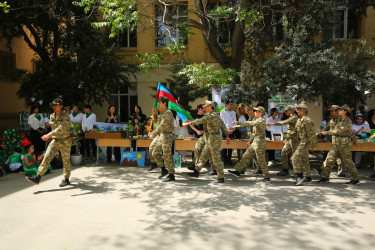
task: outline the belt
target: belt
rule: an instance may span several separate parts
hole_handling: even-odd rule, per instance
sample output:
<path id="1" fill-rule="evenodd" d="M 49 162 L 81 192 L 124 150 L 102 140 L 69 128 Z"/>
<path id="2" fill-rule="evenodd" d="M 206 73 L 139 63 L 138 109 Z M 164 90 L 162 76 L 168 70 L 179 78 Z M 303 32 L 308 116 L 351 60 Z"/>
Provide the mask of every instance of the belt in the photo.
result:
<path id="1" fill-rule="evenodd" d="M 218 135 L 221 133 L 219 132 L 204 132 L 211 135 Z"/>
<path id="2" fill-rule="evenodd" d="M 253 138 L 258 139 L 265 139 L 265 137 L 263 136 L 256 136 Z"/>
<path id="3" fill-rule="evenodd" d="M 162 134 L 172 134 L 172 132 L 159 132 Z"/>
<path id="4" fill-rule="evenodd" d="M 338 135 L 333 135 L 333 136 L 345 138 L 352 138 L 350 136 L 346 136 Z"/>

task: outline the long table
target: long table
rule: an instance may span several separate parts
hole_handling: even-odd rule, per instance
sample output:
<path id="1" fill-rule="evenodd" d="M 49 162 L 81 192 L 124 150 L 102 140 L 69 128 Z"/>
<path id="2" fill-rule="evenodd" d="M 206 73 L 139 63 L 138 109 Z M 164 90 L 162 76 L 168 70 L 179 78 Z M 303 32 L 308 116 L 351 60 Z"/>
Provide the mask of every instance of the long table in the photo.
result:
<path id="1" fill-rule="evenodd" d="M 150 146 L 152 139 L 139 139 L 127 138 L 125 139 L 121 138 L 121 133 L 86 133 L 85 138 L 94 139 L 98 139 L 97 148 L 97 163 L 99 159 L 99 146 L 116 147 L 129 147 L 132 152 L 131 142 L 135 140 L 136 142 L 136 150 L 139 148 L 146 148 Z M 174 142 L 175 147 L 173 148 L 176 150 L 182 150 L 193 151 L 195 147 L 197 140 L 195 139 L 175 139 Z M 247 149 L 247 141 L 241 140 L 231 140 L 229 145 L 224 139 L 221 143 L 221 148 L 234 149 Z M 369 152 L 375 152 L 375 143 L 358 142 L 358 143 L 352 145 L 352 151 Z M 283 141 L 267 141 L 266 146 L 266 150 L 281 150 L 283 146 Z M 318 142 L 315 148 L 310 148 L 310 150 L 323 151 L 329 151 L 332 145 L 332 142 Z"/>

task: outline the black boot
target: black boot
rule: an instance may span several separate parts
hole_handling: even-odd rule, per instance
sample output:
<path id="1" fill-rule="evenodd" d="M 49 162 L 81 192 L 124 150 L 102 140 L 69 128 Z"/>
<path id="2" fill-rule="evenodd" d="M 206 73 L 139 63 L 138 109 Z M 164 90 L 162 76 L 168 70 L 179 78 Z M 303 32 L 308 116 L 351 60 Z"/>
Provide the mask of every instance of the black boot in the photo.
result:
<path id="1" fill-rule="evenodd" d="M 63 179 L 61 183 L 58 185 L 61 187 L 63 187 L 71 184 L 69 180 L 70 179 Z"/>
<path id="2" fill-rule="evenodd" d="M 224 178 L 219 178 L 214 180 L 210 183 L 214 184 L 217 184 L 224 183 Z"/>
<path id="3" fill-rule="evenodd" d="M 199 170 L 198 172 L 195 168 L 193 173 L 188 173 L 187 175 L 189 176 L 198 178 L 199 176 Z"/>
<path id="4" fill-rule="evenodd" d="M 152 171 L 152 170 L 157 168 L 158 167 L 156 163 L 151 163 L 150 168 L 149 166 L 148 171 Z"/>
<path id="5" fill-rule="evenodd" d="M 302 173 L 298 173 L 300 174 L 296 174 L 295 176 L 296 182 L 295 180 L 295 185 L 301 185 L 303 182 L 303 177 Z"/>
<path id="6" fill-rule="evenodd" d="M 161 169 L 161 175 L 158 177 L 159 179 L 167 175 L 168 173 L 168 171 L 164 165 Z"/>
<path id="7" fill-rule="evenodd" d="M 207 175 L 217 175 L 217 171 L 216 170 L 212 170 L 212 171 L 207 172 Z"/>
<path id="8" fill-rule="evenodd" d="M 277 172 L 277 176 L 288 176 L 289 174 L 289 170 L 287 169 L 282 169 L 278 174 Z"/>
<path id="9" fill-rule="evenodd" d="M 318 181 L 316 182 L 319 183 L 325 183 L 329 181 L 329 179 L 323 178 L 322 178 Z"/>
<path id="10" fill-rule="evenodd" d="M 175 181 L 175 177 L 174 174 L 169 174 L 164 180 L 163 178 L 163 182 L 166 182 Z"/>
<path id="11" fill-rule="evenodd" d="M 191 171 L 195 170 L 195 165 L 193 163 L 193 165 L 188 167 L 188 170 L 193 170 Z"/>
<path id="12" fill-rule="evenodd" d="M 231 170 L 228 170 L 228 172 L 232 175 L 236 177 L 240 177 L 241 173 L 239 171 L 233 170 L 235 171 Z"/>
<path id="13" fill-rule="evenodd" d="M 34 184 L 38 185 L 41 178 L 41 176 L 37 175 L 33 177 L 25 177 L 27 181 L 28 181 Z"/>

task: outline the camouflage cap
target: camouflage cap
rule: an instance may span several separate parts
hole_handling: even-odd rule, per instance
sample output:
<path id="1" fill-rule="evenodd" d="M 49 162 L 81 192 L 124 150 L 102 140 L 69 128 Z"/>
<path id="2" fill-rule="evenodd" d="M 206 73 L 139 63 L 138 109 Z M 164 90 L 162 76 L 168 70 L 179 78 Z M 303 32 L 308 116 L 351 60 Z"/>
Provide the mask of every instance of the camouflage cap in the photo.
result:
<path id="1" fill-rule="evenodd" d="M 246 106 L 248 107 L 246 108 L 250 109 L 254 109 L 254 106 L 251 104 Z"/>
<path id="2" fill-rule="evenodd" d="M 332 105 L 331 108 L 327 109 L 330 111 L 334 111 L 335 110 L 336 111 L 340 109 L 341 108 L 337 105 Z"/>
<path id="3" fill-rule="evenodd" d="M 352 111 L 351 110 L 349 106 L 345 104 L 346 105 L 344 105 L 338 108 L 341 109 L 342 109 L 348 112 Z"/>
<path id="4" fill-rule="evenodd" d="M 57 105 L 63 105 L 63 100 L 60 98 L 55 98 L 50 104 L 50 106 Z"/>
<path id="5" fill-rule="evenodd" d="M 287 105 L 285 108 L 285 111 L 288 110 L 294 111 L 295 109 L 295 107 L 291 105 Z"/>
<path id="6" fill-rule="evenodd" d="M 203 106 L 204 107 L 210 106 L 214 107 L 215 106 L 214 102 L 207 100 L 206 100 Z"/>
<path id="7" fill-rule="evenodd" d="M 263 113 L 264 115 L 265 113 L 266 112 L 264 107 L 260 106 L 254 108 L 255 111 L 259 111 Z"/>
<path id="8" fill-rule="evenodd" d="M 299 104 L 295 107 L 298 109 L 303 109 L 307 111 L 307 106 L 304 104 Z"/>
<path id="9" fill-rule="evenodd" d="M 160 101 L 164 103 L 169 101 L 169 99 L 167 97 L 163 96 L 159 98 L 159 102 Z"/>

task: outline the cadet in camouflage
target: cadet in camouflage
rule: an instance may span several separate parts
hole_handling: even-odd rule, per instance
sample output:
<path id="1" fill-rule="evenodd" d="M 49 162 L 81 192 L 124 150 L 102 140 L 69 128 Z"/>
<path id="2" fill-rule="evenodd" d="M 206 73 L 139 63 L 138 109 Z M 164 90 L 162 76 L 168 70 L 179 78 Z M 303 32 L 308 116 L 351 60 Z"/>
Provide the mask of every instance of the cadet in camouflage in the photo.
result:
<path id="1" fill-rule="evenodd" d="M 162 181 L 164 182 L 175 181 L 173 157 L 171 152 L 172 148 L 173 139 L 174 121 L 173 113 L 168 109 L 168 99 L 165 97 L 161 97 L 159 100 L 159 104 L 158 109 L 160 113 L 156 118 L 156 113 L 154 109 L 155 119 L 157 122 L 157 126 L 155 130 L 148 135 L 152 138 L 156 136 L 156 141 L 150 151 L 152 155 L 151 159 L 157 163 L 158 167 L 161 167 L 161 174 L 159 178 L 161 178 L 167 174 L 169 175 Z M 165 167 L 163 167 L 163 158 L 164 160 Z"/>
<path id="2" fill-rule="evenodd" d="M 203 106 L 207 114 L 203 117 L 199 119 L 189 122 L 184 122 L 183 125 L 186 126 L 188 125 L 203 124 L 206 126 L 207 131 L 204 132 L 205 144 L 201 155 L 198 162 L 195 167 L 194 173 L 190 173 L 187 175 L 194 177 L 199 177 L 199 172 L 205 164 L 206 164 L 210 157 L 212 157 L 213 165 L 214 168 L 217 172 L 218 179 L 212 183 L 224 183 L 224 175 L 220 152 L 220 148 L 221 140 L 220 129 L 225 136 L 228 144 L 230 140 L 228 136 L 228 132 L 225 125 L 221 119 L 214 111 L 214 103 L 210 101 L 206 100 Z"/>
<path id="3" fill-rule="evenodd" d="M 304 104 L 298 104 L 297 107 L 297 112 L 299 117 L 297 121 L 296 126 L 297 132 L 300 139 L 300 143 L 297 148 L 292 157 L 292 162 L 295 176 L 296 180 L 295 184 L 300 185 L 303 183 L 311 183 L 311 175 L 309 159 L 308 157 L 309 153 L 309 146 L 315 147 L 317 143 L 314 125 L 314 123 L 307 115 L 307 106 Z M 304 173 L 305 177 L 303 179 L 302 169 Z"/>
<path id="4" fill-rule="evenodd" d="M 282 166 L 282 170 L 276 175 L 281 176 L 289 175 L 289 159 L 288 159 L 291 152 L 295 152 L 299 144 L 299 140 L 296 128 L 296 125 L 298 118 L 294 113 L 295 108 L 291 105 L 287 105 L 285 109 L 285 114 L 288 118 L 288 119 L 274 123 L 267 124 L 267 126 L 272 125 L 278 126 L 287 125 L 288 131 L 287 130 L 288 136 L 284 141 L 284 145 L 282 149 L 281 156 Z"/>
<path id="5" fill-rule="evenodd" d="M 347 184 L 359 184 L 359 178 L 357 170 L 352 159 L 352 155 L 351 151 L 352 145 L 352 124 L 351 120 L 347 117 L 347 113 L 350 112 L 349 106 L 345 105 L 340 107 L 339 114 L 340 117 L 334 128 L 328 131 L 322 131 L 322 134 L 327 135 L 333 135 L 336 137 L 334 142 L 332 142 L 332 146 L 323 165 L 321 175 L 322 178 L 317 183 L 323 183 L 329 181 L 330 174 L 335 162 L 340 156 L 342 161 L 348 169 L 351 179 Z"/>
<path id="6" fill-rule="evenodd" d="M 242 126 L 253 126 L 253 136 L 254 140 L 251 144 L 248 142 L 249 147 L 243 155 L 242 159 L 235 165 L 235 171 L 227 171 L 234 176 L 239 177 L 242 172 L 247 168 L 252 159 L 256 158 L 257 161 L 262 171 L 264 177 L 263 182 L 270 182 L 270 179 L 265 157 L 266 142 L 265 137 L 265 132 L 266 124 L 263 116 L 265 113 L 265 109 L 261 106 L 254 108 L 257 119 L 254 121 L 239 122 L 235 121 L 232 123 Z"/>
<path id="7" fill-rule="evenodd" d="M 58 151 L 60 151 L 63 163 L 63 174 L 64 178 L 59 187 L 70 185 L 69 177 L 71 173 L 70 152 L 72 143 L 70 137 L 70 117 L 64 112 L 62 112 L 63 102 L 60 98 L 55 98 L 51 104 L 55 112 L 50 116 L 50 122 L 52 130 L 51 132 L 41 137 L 45 141 L 52 139 L 52 140 L 48 146 L 46 153 L 40 166 L 39 166 L 37 175 L 34 177 L 26 177 L 26 179 L 34 184 L 39 184 L 40 179 L 45 173 L 51 161 Z"/>

